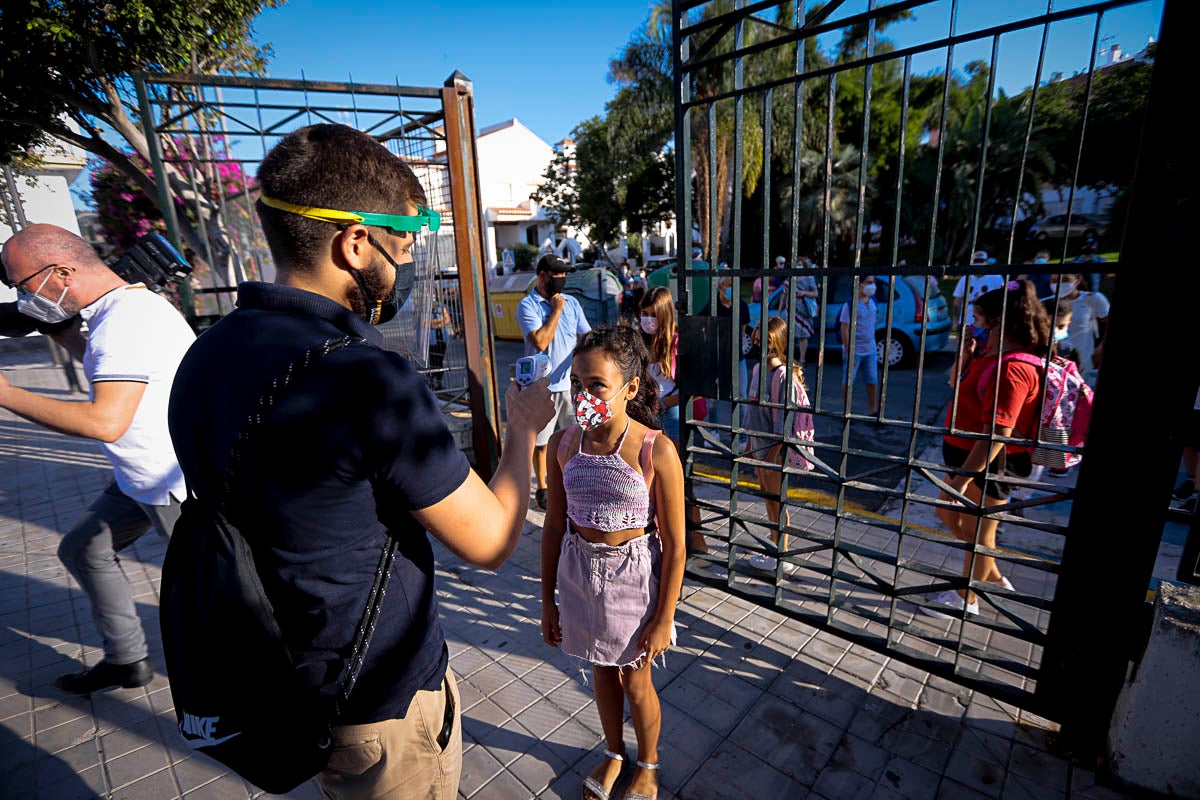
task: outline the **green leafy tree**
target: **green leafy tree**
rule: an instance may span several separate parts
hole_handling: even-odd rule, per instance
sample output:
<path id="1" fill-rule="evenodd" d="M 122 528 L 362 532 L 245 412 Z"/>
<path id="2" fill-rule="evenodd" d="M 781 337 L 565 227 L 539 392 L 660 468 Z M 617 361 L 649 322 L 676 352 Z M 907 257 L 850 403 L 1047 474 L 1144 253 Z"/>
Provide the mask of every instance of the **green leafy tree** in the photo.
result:
<path id="1" fill-rule="evenodd" d="M 612 241 L 619 231 L 623 216 L 618 196 L 617 170 L 608 142 L 608 125 L 604 118 L 597 116 L 578 124 L 571 135 L 575 142 L 574 152 L 560 153 L 548 168 L 543 187 L 533 194 L 533 198 L 544 204 L 552 217 L 561 224 L 568 224 L 586 230 L 593 243 L 599 244 Z"/>
<path id="2" fill-rule="evenodd" d="M 574 148 L 558 153 L 543 176 L 543 186 L 531 196 L 545 206 L 556 222 L 584 229 L 592 242 L 597 245 L 613 242 L 617 238 L 624 222 L 627 230 L 641 231 L 662 220 L 669 219 L 673 212 L 674 166 L 670 152 L 654 151 L 635 156 L 626 139 L 614 132 L 610 117 L 594 117 L 579 124 L 572 132 Z"/>
<path id="3" fill-rule="evenodd" d="M 143 166 L 150 161 L 149 145 L 130 77 L 136 71 L 215 73 L 261 73 L 271 50 L 252 43 L 252 20 L 265 8 L 280 6 L 284 0 L 124 0 L 110 3 L 45 0 L 15 0 L 0 13 L 0 157 L 2 163 L 35 168 L 39 149 L 52 145 L 54 139 L 68 142 L 102 158 L 157 204 L 159 195 L 155 179 Z M 196 220 L 180 219 L 183 243 L 200 255 L 213 251 L 217 260 L 233 252 L 220 218 L 216 169 L 206 167 L 190 172 L 168 163 L 169 188 L 175 199 L 197 209 Z"/>

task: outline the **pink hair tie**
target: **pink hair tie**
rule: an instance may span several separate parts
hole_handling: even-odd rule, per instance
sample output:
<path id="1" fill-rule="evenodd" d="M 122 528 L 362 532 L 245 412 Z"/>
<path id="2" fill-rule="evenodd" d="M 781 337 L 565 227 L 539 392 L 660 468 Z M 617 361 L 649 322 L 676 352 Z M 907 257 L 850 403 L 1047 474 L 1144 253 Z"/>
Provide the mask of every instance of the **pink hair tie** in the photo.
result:
<path id="1" fill-rule="evenodd" d="M 1011 280 L 1006 285 L 1006 289 L 1011 291 L 1015 291 L 1020 290 L 1021 286 L 1021 282 L 1016 280 Z"/>

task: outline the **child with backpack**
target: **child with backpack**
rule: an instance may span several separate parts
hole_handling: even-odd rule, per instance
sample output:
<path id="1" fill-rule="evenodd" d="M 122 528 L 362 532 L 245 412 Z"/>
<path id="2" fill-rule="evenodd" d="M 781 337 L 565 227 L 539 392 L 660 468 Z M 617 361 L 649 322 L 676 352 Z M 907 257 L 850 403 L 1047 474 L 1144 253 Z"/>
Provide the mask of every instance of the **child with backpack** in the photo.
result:
<path id="1" fill-rule="evenodd" d="M 1006 503 L 1013 489 L 1005 478 L 1028 478 L 1033 466 L 1029 448 L 993 440 L 967 437 L 959 433 L 994 434 L 994 438 L 1033 438 L 1038 435 L 1045 360 L 1050 341 L 1051 322 L 1030 281 L 1012 281 L 979 297 L 974 304 L 974 324 L 990 331 L 985 351 L 977 354 L 966 348 L 969 359 L 960 372 L 956 395 L 948 410 L 942 456 L 948 468 L 962 470 L 968 474 L 948 473 L 945 484 L 974 504 L 989 507 Z M 997 519 L 938 506 L 937 516 L 956 539 L 994 550 Z M 974 547 L 964 552 L 963 576 L 1012 591 L 1012 583 L 1001 573 L 993 557 L 974 552 Z M 945 590 L 927 598 L 934 606 L 919 606 L 920 611 L 934 617 L 949 618 L 938 606 L 978 615 L 978 600 L 973 590 Z M 954 504 L 961 502 L 956 495 L 943 490 L 939 499 Z"/>
<path id="2" fill-rule="evenodd" d="M 758 404 L 761 380 L 759 363 L 753 366 L 748 388 L 749 403 L 745 405 L 742 423 L 744 428 L 771 434 L 771 436 L 747 436 L 744 453 L 773 466 L 754 466 L 760 487 L 769 495 L 765 498 L 772 539 L 780 551 L 787 549 L 787 537 L 780 530 L 781 505 L 778 499 L 781 485 L 785 451 L 788 466 L 799 471 L 810 471 L 815 467 L 805 456 L 812 456 L 812 449 L 785 444 L 782 437 L 813 441 L 814 427 L 811 414 L 797 409 L 810 407 L 799 356 L 790 374 L 785 362 L 789 332 L 784 319 L 773 317 L 768 320 L 765 342 L 759 327 L 752 336 L 754 344 L 765 348 L 767 375 L 765 379 L 768 406 Z M 776 558 L 756 553 L 748 559 L 751 566 L 771 572 L 776 570 Z M 788 515 L 783 513 L 783 528 L 790 524 Z"/>
<path id="3" fill-rule="evenodd" d="M 1048 313 L 1054 316 L 1050 362 L 1047 369 L 1045 405 L 1039 441 L 1076 446 L 1083 444 L 1090 421 L 1093 392 L 1085 379 L 1079 354 L 1070 343 L 1068 332 L 1073 321 L 1073 306 L 1068 300 L 1051 298 L 1042 302 Z M 1050 475 L 1057 478 L 1065 476 L 1080 460 L 1079 454 L 1037 447 L 1032 454 L 1035 466 L 1034 480 L 1041 479 L 1042 468 L 1049 468 Z"/>
<path id="4" fill-rule="evenodd" d="M 624 703 L 627 698 L 638 745 L 636 768 L 625 799 L 648 800 L 657 796 L 658 739 L 661 722 L 660 703 L 651 679 L 651 664 L 675 642 L 674 614 L 684 569 L 684 489 L 681 463 L 671 440 L 654 429 L 660 407 L 641 334 L 630 326 L 607 326 L 588 332 L 576 347 L 570 372 L 577 426 L 555 433 L 549 442 L 558 459 L 551 461 L 548 504 L 542 542 L 543 641 L 592 664 L 596 702 L 606 741 L 605 757 L 584 780 L 583 797 L 606 800 L 630 765 L 623 738 Z"/>

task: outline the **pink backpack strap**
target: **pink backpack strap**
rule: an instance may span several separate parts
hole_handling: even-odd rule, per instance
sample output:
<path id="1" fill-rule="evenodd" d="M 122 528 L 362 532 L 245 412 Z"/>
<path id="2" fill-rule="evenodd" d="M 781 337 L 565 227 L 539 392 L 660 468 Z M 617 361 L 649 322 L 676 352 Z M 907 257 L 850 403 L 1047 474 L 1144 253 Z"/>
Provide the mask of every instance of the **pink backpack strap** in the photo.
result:
<path id="1" fill-rule="evenodd" d="M 653 429 L 649 429 L 645 435 L 639 457 L 639 461 L 647 487 L 651 488 L 652 482 L 654 477 L 653 454 L 653 448 L 655 440 L 660 431 Z"/>
<path id="2" fill-rule="evenodd" d="M 557 449 L 557 457 L 561 472 L 570 457 L 570 441 L 573 437 L 575 430 L 579 430 L 581 436 L 582 429 L 575 426 L 566 430 L 560 439 L 559 445 Z"/>
<path id="3" fill-rule="evenodd" d="M 991 356 L 980 356 L 988 358 L 988 362 L 977 378 L 976 391 L 981 400 L 989 402 L 990 398 L 984 397 L 984 390 L 987 384 L 997 372 L 997 364 L 995 358 Z M 1046 359 L 1030 353 L 1018 352 L 1002 356 L 1004 362 L 1019 361 L 1045 369 Z"/>

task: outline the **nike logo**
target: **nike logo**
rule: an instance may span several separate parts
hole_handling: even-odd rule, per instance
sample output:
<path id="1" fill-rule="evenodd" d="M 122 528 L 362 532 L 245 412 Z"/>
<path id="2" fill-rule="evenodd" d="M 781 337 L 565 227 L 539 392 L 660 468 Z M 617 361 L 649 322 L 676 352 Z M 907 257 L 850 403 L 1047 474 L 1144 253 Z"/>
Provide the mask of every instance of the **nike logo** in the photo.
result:
<path id="1" fill-rule="evenodd" d="M 219 721 L 219 717 L 203 717 L 185 712 L 179 723 L 179 729 L 186 743 L 193 749 L 217 746 L 239 735 L 240 731 L 221 737 L 214 737 L 216 727 Z"/>
<path id="2" fill-rule="evenodd" d="M 240 735 L 241 732 L 235 732 L 235 733 L 215 739 L 193 739 L 185 736 L 184 739 L 188 746 L 194 749 L 198 749 L 217 746 L 235 737 Z"/>

